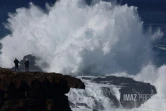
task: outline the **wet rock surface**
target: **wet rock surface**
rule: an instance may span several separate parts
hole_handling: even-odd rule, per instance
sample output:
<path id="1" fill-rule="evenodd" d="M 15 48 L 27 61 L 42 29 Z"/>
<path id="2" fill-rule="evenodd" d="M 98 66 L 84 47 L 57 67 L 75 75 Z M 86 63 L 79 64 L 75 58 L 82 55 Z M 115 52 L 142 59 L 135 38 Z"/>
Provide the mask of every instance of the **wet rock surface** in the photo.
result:
<path id="1" fill-rule="evenodd" d="M 61 74 L 55 73 L 34 72 L 18 72 L 16 73 L 11 70 L 7 69 L 4 69 L 0 68 L 0 111 L 71 111 L 69 104 L 68 98 L 65 94 L 69 92 L 70 88 L 74 88 L 85 89 L 85 86 L 83 82 L 79 79 L 69 76 L 65 76 Z"/>
<path id="2" fill-rule="evenodd" d="M 157 93 L 156 88 L 152 85 L 150 83 L 146 83 L 133 80 L 132 78 L 122 77 L 111 76 L 108 76 L 104 77 L 98 77 L 94 78 L 88 77 L 82 77 L 82 79 L 89 80 L 92 82 L 103 84 L 107 84 L 116 86 L 119 90 L 120 94 L 120 100 L 118 100 L 116 96 L 111 92 L 109 88 L 105 87 L 102 88 L 103 92 L 103 93 L 105 96 L 110 98 L 110 102 L 111 100 L 117 108 L 123 106 L 121 107 L 132 109 L 130 108 L 135 108 L 139 107 L 144 103 L 150 99 L 151 99 L 152 96 Z"/>

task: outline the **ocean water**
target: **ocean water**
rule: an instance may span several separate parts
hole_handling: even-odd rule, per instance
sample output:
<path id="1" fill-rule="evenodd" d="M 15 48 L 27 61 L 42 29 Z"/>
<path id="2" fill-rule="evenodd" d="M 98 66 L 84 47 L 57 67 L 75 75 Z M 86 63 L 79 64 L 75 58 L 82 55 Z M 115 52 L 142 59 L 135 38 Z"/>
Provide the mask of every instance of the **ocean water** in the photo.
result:
<path id="1" fill-rule="evenodd" d="M 13 5 L 6 9 L 1 10 L 2 15 L 2 23 L 5 22 L 4 26 L 1 26 L 1 38 L 0 42 L 2 45 L 0 59 L 0 66 L 9 68 L 13 66 L 13 61 L 16 56 L 20 60 L 26 55 L 31 54 L 37 57 L 36 64 L 45 71 L 52 72 L 57 72 L 74 76 L 104 76 L 112 74 L 119 76 L 127 76 L 139 81 L 148 82 L 155 86 L 158 93 L 151 99 L 138 108 L 132 109 L 117 108 L 107 100 L 109 99 L 103 95 L 101 88 L 103 84 L 96 84 L 89 81 L 84 81 L 86 85 L 86 90 L 78 90 L 72 89 L 68 95 L 70 101 L 76 105 L 71 109 L 74 111 L 94 111 L 94 109 L 101 111 L 165 111 L 166 107 L 166 87 L 165 83 L 166 75 L 165 76 L 166 69 L 165 48 L 166 14 L 165 1 L 163 0 L 154 1 L 150 0 L 145 1 L 141 0 L 125 1 L 121 0 L 117 1 L 105 1 L 95 0 L 91 1 L 75 0 L 61 0 L 55 3 L 45 5 L 47 6 L 36 5 L 32 3 L 28 4 L 24 3 L 24 5 L 19 4 L 16 10 Z M 113 86 L 104 85 L 106 87 L 110 88 L 115 94 L 118 99 L 119 91 Z M 87 105 L 89 107 L 77 106 L 79 102 Z M 7 17 L 6 12 L 12 12 Z M 98 104 L 96 108 L 96 100 Z M 5 26 L 6 29 L 2 28 Z"/>

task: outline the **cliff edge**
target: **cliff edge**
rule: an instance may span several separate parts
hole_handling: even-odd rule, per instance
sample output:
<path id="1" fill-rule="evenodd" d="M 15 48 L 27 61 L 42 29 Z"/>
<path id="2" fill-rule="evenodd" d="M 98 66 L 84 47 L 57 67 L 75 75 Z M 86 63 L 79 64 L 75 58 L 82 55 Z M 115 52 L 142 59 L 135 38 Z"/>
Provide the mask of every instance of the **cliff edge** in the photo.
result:
<path id="1" fill-rule="evenodd" d="M 85 89 L 85 85 L 84 84 L 81 80 L 67 75 L 63 75 L 58 73 L 54 73 L 34 72 L 15 72 L 11 71 L 13 70 L 0 68 L 0 111 L 56 111 L 71 111 L 70 107 L 69 106 L 68 98 L 65 94 L 69 92 L 70 88 L 74 88 Z"/>

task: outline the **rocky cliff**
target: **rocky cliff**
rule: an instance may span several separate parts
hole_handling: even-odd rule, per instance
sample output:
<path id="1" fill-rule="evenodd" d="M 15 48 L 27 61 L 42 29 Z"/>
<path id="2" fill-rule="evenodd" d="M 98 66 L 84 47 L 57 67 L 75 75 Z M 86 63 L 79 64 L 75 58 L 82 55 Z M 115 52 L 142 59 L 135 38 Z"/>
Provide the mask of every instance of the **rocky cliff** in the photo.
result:
<path id="1" fill-rule="evenodd" d="M 69 92 L 70 88 L 76 88 L 85 89 L 85 86 L 83 82 L 79 79 L 73 77 L 60 74 L 56 73 L 33 72 L 13 72 L 12 70 L 0 68 L 0 111 L 71 111 L 70 107 L 69 106 L 68 98 L 65 94 Z"/>

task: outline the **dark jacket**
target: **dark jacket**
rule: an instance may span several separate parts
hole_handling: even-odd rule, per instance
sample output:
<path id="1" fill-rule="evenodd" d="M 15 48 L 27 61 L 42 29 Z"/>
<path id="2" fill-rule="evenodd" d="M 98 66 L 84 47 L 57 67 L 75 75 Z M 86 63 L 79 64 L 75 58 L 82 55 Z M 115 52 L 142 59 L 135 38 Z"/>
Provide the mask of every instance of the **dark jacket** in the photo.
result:
<path id="1" fill-rule="evenodd" d="M 19 63 L 20 62 L 16 59 L 17 60 L 14 60 L 15 65 L 18 65 Z"/>
<path id="2" fill-rule="evenodd" d="M 29 61 L 25 61 L 25 63 L 24 61 L 25 67 L 29 67 Z"/>

